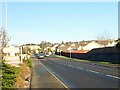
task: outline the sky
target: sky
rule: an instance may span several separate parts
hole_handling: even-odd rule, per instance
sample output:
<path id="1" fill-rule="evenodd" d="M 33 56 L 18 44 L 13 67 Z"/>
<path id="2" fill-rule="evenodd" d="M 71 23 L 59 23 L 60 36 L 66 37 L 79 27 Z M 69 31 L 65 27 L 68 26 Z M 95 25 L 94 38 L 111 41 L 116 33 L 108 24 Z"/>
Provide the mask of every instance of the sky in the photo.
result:
<path id="1" fill-rule="evenodd" d="M 111 38 L 116 39 L 118 38 L 118 3 L 116 2 L 9 2 L 8 5 L 8 33 L 10 38 L 11 36 L 9 43 L 12 44 L 18 44 L 35 43 L 39 43 L 42 41 L 46 41 L 54 43 L 58 43 L 64 41 L 64 42 L 69 41 L 76 41 L 89 40 L 93 40 L 97 39 L 97 35 L 101 35 L 106 33 L 109 34 Z M 2 27 L 5 27 L 5 6 L 3 2 L 2 5 Z"/>

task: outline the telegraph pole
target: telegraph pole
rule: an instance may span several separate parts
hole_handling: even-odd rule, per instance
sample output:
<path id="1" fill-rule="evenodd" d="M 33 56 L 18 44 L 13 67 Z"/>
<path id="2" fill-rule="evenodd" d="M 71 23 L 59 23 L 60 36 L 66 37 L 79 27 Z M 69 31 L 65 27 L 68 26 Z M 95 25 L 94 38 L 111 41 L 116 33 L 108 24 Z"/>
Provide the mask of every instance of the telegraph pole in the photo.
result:
<path id="1" fill-rule="evenodd" d="M 8 35 L 8 0 L 6 0 L 6 4 L 5 2 L 6 6 L 5 5 L 6 10 L 6 14 L 5 12 L 6 16 L 6 25 L 5 34 L 6 34 L 5 37 L 5 42 L 7 47 L 8 45 L 8 38 L 9 40 Z"/>

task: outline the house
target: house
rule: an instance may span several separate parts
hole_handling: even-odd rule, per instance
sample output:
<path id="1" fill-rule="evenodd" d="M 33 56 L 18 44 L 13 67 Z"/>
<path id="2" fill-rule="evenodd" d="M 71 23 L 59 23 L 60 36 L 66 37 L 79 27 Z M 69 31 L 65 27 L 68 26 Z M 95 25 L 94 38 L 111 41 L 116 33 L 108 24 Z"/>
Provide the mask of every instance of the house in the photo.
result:
<path id="1" fill-rule="evenodd" d="M 92 41 L 81 48 L 84 50 L 89 50 L 89 51 L 95 48 L 100 48 L 104 47 L 104 46 L 95 41 Z"/>
<path id="2" fill-rule="evenodd" d="M 79 43 L 79 46 L 77 50 L 89 50 L 89 51 L 95 48 L 101 48 L 106 47 L 115 46 L 116 44 L 115 40 L 92 40 L 90 41 L 83 41 Z"/>
<path id="3" fill-rule="evenodd" d="M 114 41 L 116 40 L 99 40 L 95 41 L 97 42 L 105 47 L 108 47 L 115 46 L 117 42 Z"/>
<path id="4" fill-rule="evenodd" d="M 23 49 L 25 47 L 29 47 L 31 51 L 32 50 L 36 50 L 41 49 L 40 46 L 36 45 L 23 45 Z"/>
<path id="5" fill-rule="evenodd" d="M 51 45 L 51 50 L 54 51 L 55 51 L 57 46 L 59 45 L 57 44 L 52 46 Z"/>
<path id="6" fill-rule="evenodd" d="M 54 54 L 56 50 L 56 48 L 57 48 L 59 44 L 54 44 L 56 45 L 51 46 L 51 50 Z"/>
<path id="7" fill-rule="evenodd" d="M 73 43 L 72 43 L 67 50 L 69 51 L 72 50 L 77 50 L 79 46 L 79 44 Z"/>
<path id="8" fill-rule="evenodd" d="M 3 58 L 4 61 L 5 59 L 5 63 L 10 64 L 17 66 L 21 63 L 22 63 L 20 56 L 21 56 L 21 48 L 17 46 L 11 46 L 3 48 L 3 51 L 5 55 Z"/>
<path id="9" fill-rule="evenodd" d="M 57 47 L 57 52 L 66 51 L 68 51 L 69 46 L 67 45 L 62 44 Z"/>
<path id="10" fill-rule="evenodd" d="M 65 51 L 75 53 L 85 53 L 93 49 L 97 48 L 101 48 L 106 47 L 115 46 L 116 44 L 115 40 L 90 40 L 88 41 L 82 41 L 78 43 L 72 43 L 68 45 L 67 43 L 67 45 L 63 44 L 60 44 L 57 48 L 57 52 Z"/>

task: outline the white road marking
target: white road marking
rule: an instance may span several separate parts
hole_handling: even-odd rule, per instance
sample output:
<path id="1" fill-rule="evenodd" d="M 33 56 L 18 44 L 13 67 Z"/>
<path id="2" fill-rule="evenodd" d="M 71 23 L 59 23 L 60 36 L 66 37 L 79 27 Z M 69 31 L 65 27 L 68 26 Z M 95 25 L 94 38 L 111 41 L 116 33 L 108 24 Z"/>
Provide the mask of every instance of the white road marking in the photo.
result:
<path id="1" fill-rule="evenodd" d="M 101 73 L 93 70 L 87 70 L 94 73 L 98 73 L 96 74 Z"/>
<path id="2" fill-rule="evenodd" d="M 75 67 L 72 65 L 67 65 L 67 66 L 71 67 Z"/>
<path id="3" fill-rule="evenodd" d="M 109 75 L 109 74 L 104 74 L 105 73 L 97 72 L 98 71 L 90 70 L 90 69 L 86 69 L 86 71 L 92 72 L 97 74 L 102 74 L 102 75 L 105 75 L 112 78 L 120 79 L 120 77 L 114 76 L 113 75 Z M 69 67 L 73 67 L 73 68 L 81 69 L 81 70 L 85 68 L 81 68 L 81 67 L 75 67 L 75 66 L 69 64 L 70 65 L 64 64 L 64 63 L 60 63 L 60 64 L 63 64 L 63 65 L 69 66 Z M 59 63 L 59 62 L 58 62 Z"/>
<path id="4" fill-rule="evenodd" d="M 75 68 L 83 70 L 82 69 L 84 68 L 78 67 Z"/>
<path id="5" fill-rule="evenodd" d="M 63 63 L 61 63 L 64 65 L 67 65 Z"/>
<path id="6" fill-rule="evenodd" d="M 120 79 L 120 77 L 115 76 L 107 74 L 106 75 L 106 76 L 118 79 Z"/>
<path id="7" fill-rule="evenodd" d="M 41 64 L 52 76 L 60 82 L 63 86 L 69 90 L 71 90 L 66 86 L 68 85 L 66 85 L 58 78 L 46 67 L 45 68 L 45 64 L 44 66 L 41 62 L 38 61 L 40 65 Z"/>

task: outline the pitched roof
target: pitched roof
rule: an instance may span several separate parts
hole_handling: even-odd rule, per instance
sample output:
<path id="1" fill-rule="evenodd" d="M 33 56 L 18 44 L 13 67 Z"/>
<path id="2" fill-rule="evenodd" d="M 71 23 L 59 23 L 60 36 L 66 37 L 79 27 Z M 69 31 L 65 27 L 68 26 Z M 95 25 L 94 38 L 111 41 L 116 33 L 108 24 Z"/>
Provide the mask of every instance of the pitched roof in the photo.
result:
<path id="1" fill-rule="evenodd" d="M 79 46 L 85 46 L 91 42 L 93 41 L 81 41 L 80 43 L 79 41 Z"/>
<path id="2" fill-rule="evenodd" d="M 96 40 L 96 42 L 98 42 L 100 44 L 105 46 L 109 44 L 107 43 L 112 43 L 114 41 L 112 40 Z"/>
<path id="3" fill-rule="evenodd" d="M 69 47 L 70 46 L 59 46 L 58 49 L 62 51 L 66 51 Z"/>

